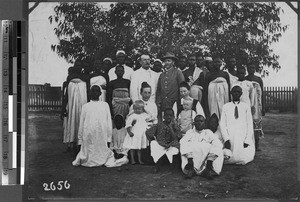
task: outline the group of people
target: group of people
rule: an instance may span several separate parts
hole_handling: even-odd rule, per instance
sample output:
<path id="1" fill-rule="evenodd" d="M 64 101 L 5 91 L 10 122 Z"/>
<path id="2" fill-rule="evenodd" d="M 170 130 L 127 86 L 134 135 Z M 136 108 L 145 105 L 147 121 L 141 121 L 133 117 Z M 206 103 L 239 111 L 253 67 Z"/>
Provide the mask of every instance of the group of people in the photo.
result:
<path id="1" fill-rule="evenodd" d="M 63 85 L 63 103 L 61 117 L 64 122 L 64 142 L 67 146 L 66 152 L 75 151 L 77 157 L 73 162 L 74 166 L 104 166 L 111 167 L 120 166 L 129 162 L 133 164 L 143 164 L 147 154 L 155 164 L 154 170 L 156 174 L 167 159 L 175 169 L 181 161 L 181 169 L 188 178 L 196 174 L 210 178 L 221 173 L 223 164 L 246 164 L 254 159 L 255 151 L 259 151 L 259 139 L 263 137 L 262 124 L 262 117 L 264 113 L 263 83 L 261 77 L 254 75 L 257 67 L 255 63 L 249 62 L 247 66 L 248 76 L 244 66 L 237 65 L 234 57 L 228 59 L 224 67 L 221 57 L 204 57 L 199 54 L 181 55 L 177 57 L 171 52 L 167 52 L 163 58 L 153 60 L 148 53 L 141 54 L 138 60 L 139 64 L 132 67 L 126 65 L 126 52 L 120 49 L 116 54 L 116 62 L 115 67 L 111 58 L 95 59 L 93 63 L 78 60 L 68 70 L 68 76 Z"/>

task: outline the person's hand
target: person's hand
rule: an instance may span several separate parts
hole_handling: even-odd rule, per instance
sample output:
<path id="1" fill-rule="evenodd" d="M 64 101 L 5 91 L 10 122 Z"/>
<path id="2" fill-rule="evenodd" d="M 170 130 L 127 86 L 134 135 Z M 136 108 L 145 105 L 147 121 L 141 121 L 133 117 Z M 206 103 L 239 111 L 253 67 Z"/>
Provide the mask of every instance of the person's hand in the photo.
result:
<path id="1" fill-rule="evenodd" d="M 224 146 L 225 148 L 230 150 L 231 149 L 231 145 L 229 140 L 227 140 L 224 144 Z"/>
<path id="2" fill-rule="evenodd" d="M 250 146 L 246 143 L 244 143 L 244 148 L 248 148 L 246 147 Z"/>
<path id="3" fill-rule="evenodd" d="M 67 111 L 63 111 L 65 112 L 62 112 L 60 116 L 61 120 L 63 120 L 65 116 L 66 118 L 68 115 Z"/>
<path id="4" fill-rule="evenodd" d="M 131 132 L 128 132 L 129 136 L 132 137 L 135 135 Z"/>
<path id="5" fill-rule="evenodd" d="M 133 127 L 136 123 L 136 120 L 133 120 L 131 124 Z"/>
<path id="6" fill-rule="evenodd" d="M 251 114 L 254 115 L 255 111 L 255 106 L 252 106 L 251 109 Z"/>

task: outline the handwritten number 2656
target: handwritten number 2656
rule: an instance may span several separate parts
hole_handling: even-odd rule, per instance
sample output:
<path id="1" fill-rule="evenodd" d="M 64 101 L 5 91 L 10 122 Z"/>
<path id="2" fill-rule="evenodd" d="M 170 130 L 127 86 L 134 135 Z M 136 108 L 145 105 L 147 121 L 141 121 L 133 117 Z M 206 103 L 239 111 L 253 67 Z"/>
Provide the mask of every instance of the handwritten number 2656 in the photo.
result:
<path id="1" fill-rule="evenodd" d="M 69 189 L 70 187 L 70 185 L 67 180 L 65 181 L 59 181 L 57 184 L 57 186 L 55 186 L 54 182 L 49 183 L 51 184 L 45 183 L 43 183 L 44 190 L 47 191 L 55 191 L 56 189 L 58 190 L 62 190 L 63 188 L 65 189 Z"/>

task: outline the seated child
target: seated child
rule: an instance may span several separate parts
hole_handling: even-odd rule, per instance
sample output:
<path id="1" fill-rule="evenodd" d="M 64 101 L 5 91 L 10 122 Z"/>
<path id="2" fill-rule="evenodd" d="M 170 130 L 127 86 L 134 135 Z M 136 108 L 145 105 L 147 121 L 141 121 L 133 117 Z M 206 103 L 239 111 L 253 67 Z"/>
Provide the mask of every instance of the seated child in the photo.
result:
<path id="1" fill-rule="evenodd" d="M 123 147 L 125 149 L 129 149 L 130 154 L 131 164 L 135 164 L 135 154 L 136 152 L 138 157 L 138 161 L 140 164 L 144 164 L 142 160 L 141 153 L 141 149 L 145 149 L 147 146 L 147 139 L 145 133 L 146 130 L 148 126 L 147 120 L 150 118 L 148 114 L 146 112 L 145 114 L 144 106 L 144 102 L 141 100 L 136 100 L 133 106 L 134 113 L 127 117 L 126 121 L 126 125 L 125 127 L 127 131 L 127 135 L 126 135 L 124 140 Z"/>
<path id="2" fill-rule="evenodd" d="M 196 113 L 193 109 L 192 111 L 192 106 L 193 102 L 189 100 L 183 100 L 183 109 L 178 116 L 178 123 L 180 127 L 182 135 L 184 135 L 190 128 L 191 130 L 193 126 L 192 124 L 194 119 L 196 115 Z"/>

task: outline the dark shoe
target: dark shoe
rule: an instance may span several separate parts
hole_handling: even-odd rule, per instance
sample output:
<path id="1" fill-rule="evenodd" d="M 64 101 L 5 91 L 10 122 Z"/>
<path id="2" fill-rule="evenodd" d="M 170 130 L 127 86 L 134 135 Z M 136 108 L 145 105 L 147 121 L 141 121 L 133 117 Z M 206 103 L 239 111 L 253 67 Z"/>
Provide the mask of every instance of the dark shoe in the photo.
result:
<path id="1" fill-rule="evenodd" d="M 189 171 L 188 169 L 186 174 L 184 174 L 186 179 L 190 179 L 194 176 L 195 172 L 193 169 L 189 169 Z"/>
<path id="2" fill-rule="evenodd" d="M 203 172 L 202 171 L 201 176 L 207 179 L 212 180 L 213 180 L 212 174 L 209 169 L 205 168 Z"/>

